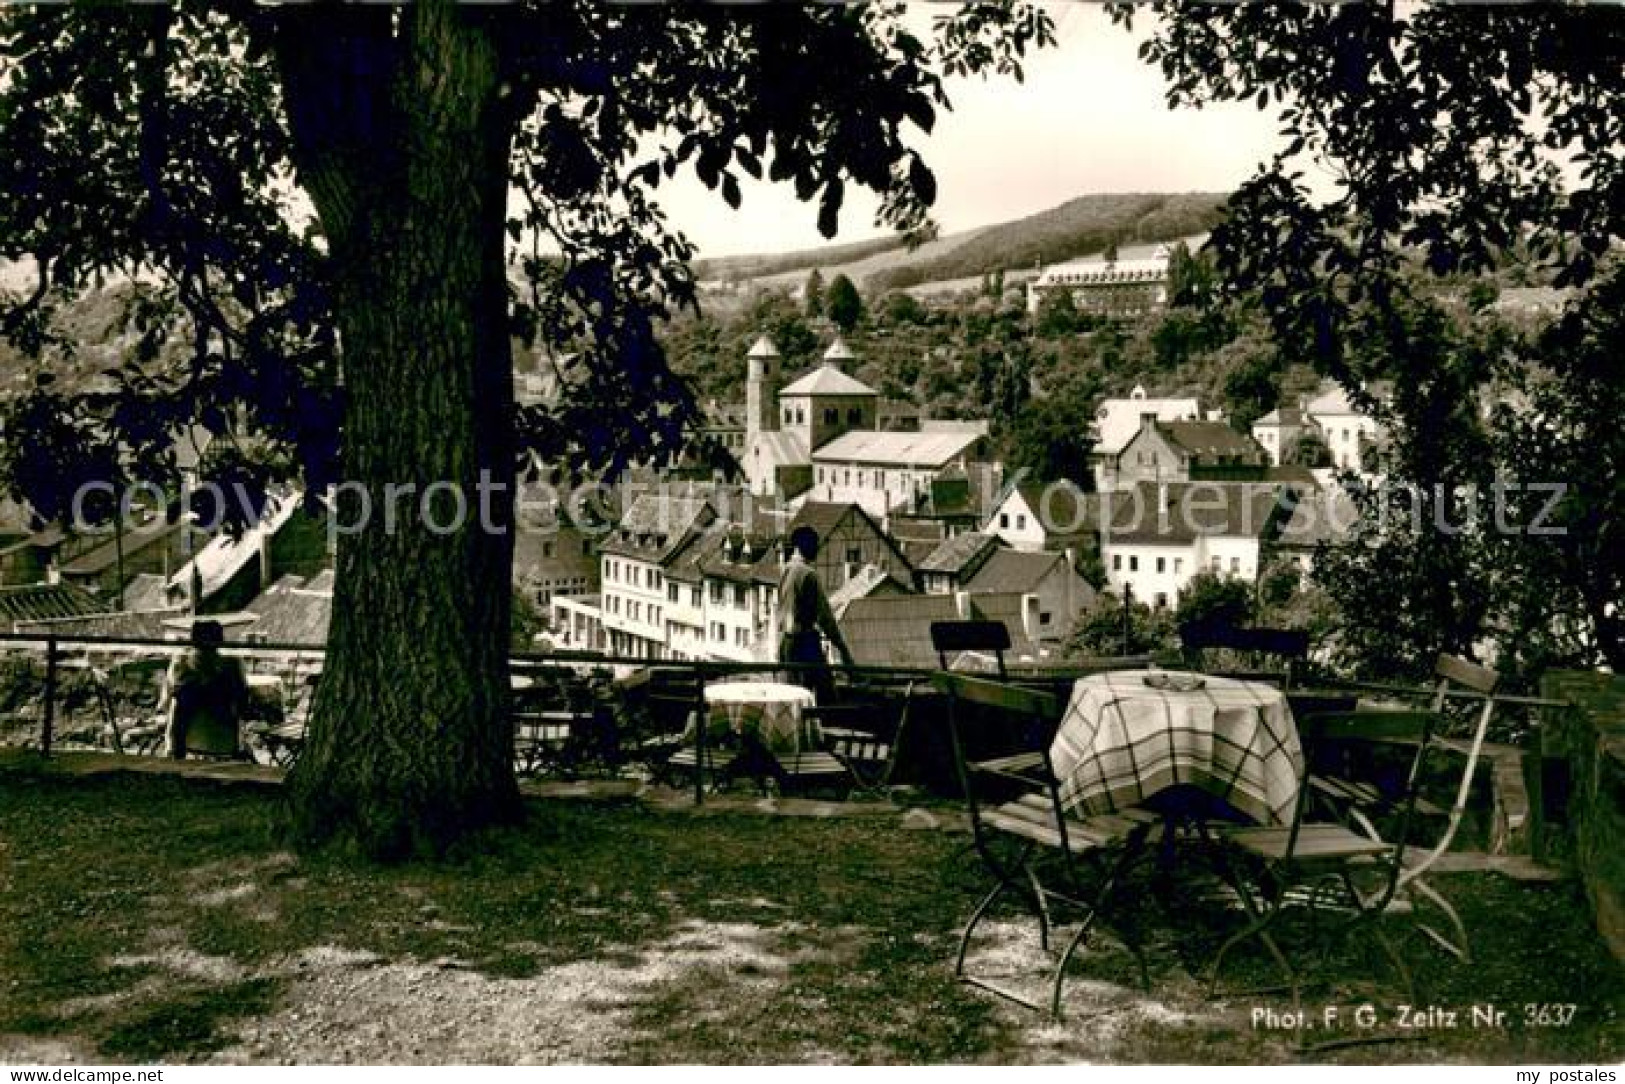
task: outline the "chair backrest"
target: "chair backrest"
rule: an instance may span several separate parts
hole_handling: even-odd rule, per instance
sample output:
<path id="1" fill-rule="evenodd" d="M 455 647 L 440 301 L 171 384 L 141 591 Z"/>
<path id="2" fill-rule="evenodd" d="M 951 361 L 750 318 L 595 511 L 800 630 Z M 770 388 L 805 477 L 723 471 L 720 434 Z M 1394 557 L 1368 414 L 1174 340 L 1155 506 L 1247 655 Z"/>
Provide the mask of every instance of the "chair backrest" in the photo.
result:
<path id="1" fill-rule="evenodd" d="M 1463 687 L 1483 696 L 1456 796 L 1452 804 L 1446 829 L 1439 840 L 1421 860 L 1412 863 L 1402 875 L 1401 883 L 1416 879 L 1448 851 L 1463 820 L 1477 766 L 1495 708 L 1494 691 L 1499 684 L 1500 674 L 1496 671 L 1449 654 L 1441 654 L 1436 659 L 1435 672 L 1439 679 L 1432 706 L 1436 716 L 1444 711 L 1448 693 L 1453 685 Z"/>
<path id="2" fill-rule="evenodd" d="M 1050 721 L 1059 718 L 1061 705 L 1060 698 L 1047 692 L 990 680 L 945 672 L 932 675 L 932 682 L 938 690 L 957 701 L 1018 715 Z"/>
<path id="3" fill-rule="evenodd" d="M 1445 691 L 1453 684 L 1487 696 L 1491 695 L 1499 683 L 1500 675 L 1497 671 L 1448 654 L 1439 654 L 1435 666 L 1435 674 L 1440 680 L 1439 691 Z"/>
<path id="4" fill-rule="evenodd" d="M 949 670 L 949 652 L 991 652 L 995 654 L 999 674 L 1002 679 L 1006 673 L 1004 654 L 1012 646 L 1009 630 L 1002 622 L 983 620 L 933 622 L 930 627 L 931 639 L 942 669 Z"/>
<path id="5" fill-rule="evenodd" d="M 1265 627 L 1240 627 L 1218 622 L 1187 622 L 1180 625 L 1179 632 L 1183 652 L 1193 665 L 1200 665 L 1202 651 L 1208 648 L 1227 649 L 1252 657 L 1267 656 L 1282 660 L 1287 684 L 1291 685 L 1296 666 L 1308 657 L 1310 646 L 1309 634 L 1306 630 Z"/>

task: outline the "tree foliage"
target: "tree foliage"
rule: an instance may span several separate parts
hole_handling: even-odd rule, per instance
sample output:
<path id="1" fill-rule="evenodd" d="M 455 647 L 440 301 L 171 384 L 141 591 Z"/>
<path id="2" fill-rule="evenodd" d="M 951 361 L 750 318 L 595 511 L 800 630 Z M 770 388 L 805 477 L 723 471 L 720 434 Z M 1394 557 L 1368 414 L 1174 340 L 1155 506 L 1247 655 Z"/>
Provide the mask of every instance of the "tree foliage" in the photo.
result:
<path id="1" fill-rule="evenodd" d="M 824 314 L 826 289 L 822 273 L 815 268 L 809 272 L 803 288 L 804 310 L 807 317 L 811 319 L 821 318 Z"/>
<path id="2" fill-rule="evenodd" d="M 1252 585 L 1243 579 L 1219 575 L 1205 570 L 1192 578 L 1181 592 L 1174 619 L 1181 625 L 1194 624 L 1225 628 L 1246 627 L 1252 620 L 1256 611 Z"/>
<path id="3" fill-rule="evenodd" d="M 1479 534 L 1436 527 L 1474 518 L 1463 497 L 1492 482 L 1493 445 L 1475 409 L 1511 343 L 1491 329 L 1464 326 L 1450 315 L 1430 285 L 1439 277 L 1493 272 L 1505 259 L 1540 267 L 1556 285 L 1585 289 L 1596 279 L 1600 260 L 1625 237 L 1625 12 L 1587 5 L 1468 12 L 1436 4 L 1307 5 L 1286 10 L 1250 6 L 1156 7 L 1142 55 L 1163 71 L 1174 106 L 1248 100 L 1280 112 L 1281 151 L 1236 193 L 1209 243 L 1225 297 L 1258 303 L 1283 354 L 1308 359 L 1343 384 L 1357 404 L 1382 413 L 1394 433 L 1386 469 L 1393 486 L 1362 498 L 1367 512 L 1386 511 L 1385 526 L 1363 523 L 1349 545 L 1326 557 L 1325 575 L 1348 624 L 1344 645 L 1354 663 L 1370 671 L 1421 672 L 1437 648 L 1471 653 L 1492 629 L 1499 604 Z M 1596 594 L 1572 562 L 1540 549 L 1553 559 L 1521 564 L 1546 599 Z M 1619 485 L 1613 464 L 1571 462 L 1593 495 Z M 1382 409 L 1363 389 L 1380 378 L 1393 380 L 1394 399 Z M 1331 177 L 1330 189 L 1311 195 L 1303 170 L 1312 164 Z M 1615 372 L 1589 370 L 1580 382 L 1597 389 L 1617 386 Z M 1593 633 L 1607 631 L 1594 605 L 1583 620 Z M 1124 5 L 1113 11 L 1126 24 L 1147 14 Z"/>
<path id="4" fill-rule="evenodd" d="M 937 181 L 908 138 L 933 128 L 950 74 L 1019 73 L 1026 51 L 1052 41 L 1049 17 L 1022 3 L 973 3 L 942 14 L 924 41 L 888 6 L 661 7 L 585 4 L 266 5 L 195 0 L 171 5 L 7 7 L 0 15 L 0 253 L 36 272 L 21 294 L 0 298 L 0 334 L 47 365 L 74 350 L 52 318 L 62 305 L 106 278 L 130 283 L 128 355 L 96 390 L 70 395 L 43 385 L 5 424 L 14 488 L 43 507 L 60 507 L 63 488 L 95 465 L 40 471 L 26 465 L 33 423 L 59 418 L 114 436 L 122 470 L 173 485 L 177 472 L 164 434 L 191 422 L 233 441 L 232 404 L 241 404 L 266 464 L 293 463 L 312 497 L 343 477 L 346 513 L 396 481 L 445 482 L 468 503 L 481 481 L 508 487 L 486 516 L 439 534 L 426 514 L 388 533 L 379 515 L 340 540 L 328 662 L 290 794 L 300 838 L 347 837 L 374 854 L 436 849 L 468 829 L 515 815 L 507 675 L 513 474 L 526 455 L 612 475 L 636 460 L 670 458 L 684 447 L 695 402 L 671 370 L 654 333 L 658 319 L 693 302 L 692 247 L 665 222 L 658 189 L 684 170 L 736 207 L 746 175 L 784 183 L 814 205 L 820 232 L 834 236 L 849 185 L 879 193 L 879 224 L 901 231 L 922 227 Z M 511 340 L 552 347 L 556 394 L 520 409 L 513 404 Z"/>
<path id="5" fill-rule="evenodd" d="M 837 274 L 830 282 L 826 296 L 825 307 L 831 321 L 844 332 L 851 332 L 857 325 L 863 314 L 864 308 L 862 298 L 856 287 L 845 274 Z"/>

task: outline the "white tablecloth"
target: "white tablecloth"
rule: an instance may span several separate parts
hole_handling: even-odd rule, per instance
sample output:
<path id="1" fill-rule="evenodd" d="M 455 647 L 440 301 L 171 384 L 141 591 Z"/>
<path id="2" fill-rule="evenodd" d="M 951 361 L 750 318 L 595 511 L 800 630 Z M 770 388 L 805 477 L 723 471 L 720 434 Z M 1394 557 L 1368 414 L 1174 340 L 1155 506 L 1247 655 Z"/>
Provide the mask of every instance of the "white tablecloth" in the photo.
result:
<path id="1" fill-rule="evenodd" d="M 815 698 L 811 691 L 800 686 L 764 681 L 713 683 L 705 688 L 704 696 L 709 708 L 709 733 L 714 734 L 725 728 L 736 734 L 753 733 L 774 753 L 795 753 L 820 747 L 822 739 L 821 730 L 815 718 L 804 717 L 804 710 L 813 706 Z"/>

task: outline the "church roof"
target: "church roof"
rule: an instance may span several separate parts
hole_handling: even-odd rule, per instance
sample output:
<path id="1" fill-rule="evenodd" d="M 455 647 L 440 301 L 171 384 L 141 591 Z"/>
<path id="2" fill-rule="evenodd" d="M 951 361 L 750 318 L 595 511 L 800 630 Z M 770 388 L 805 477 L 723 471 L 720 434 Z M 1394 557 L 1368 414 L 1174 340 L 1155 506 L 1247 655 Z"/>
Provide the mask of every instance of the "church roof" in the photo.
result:
<path id="1" fill-rule="evenodd" d="M 779 394 L 781 398 L 787 396 L 812 395 L 878 396 L 878 392 L 846 374 L 834 365 L 827 362 L 787 386 Z"/>
<path id="2" fill-rule="evenodd" d="M 975 432 L 880 432 L 850 431 L 826 443 L 814 452 L 814 461 L 844 461 L 883 465 L 940 468 L 967 452 L 983 438 Z"/>
<path id="3" fill-rule="evenodd" d="M 856 360 L 856 357 L 847 345 L 842 337 L 838 335 L 824 354 L 824 360 L 830 362 L 851 361 Z"/>

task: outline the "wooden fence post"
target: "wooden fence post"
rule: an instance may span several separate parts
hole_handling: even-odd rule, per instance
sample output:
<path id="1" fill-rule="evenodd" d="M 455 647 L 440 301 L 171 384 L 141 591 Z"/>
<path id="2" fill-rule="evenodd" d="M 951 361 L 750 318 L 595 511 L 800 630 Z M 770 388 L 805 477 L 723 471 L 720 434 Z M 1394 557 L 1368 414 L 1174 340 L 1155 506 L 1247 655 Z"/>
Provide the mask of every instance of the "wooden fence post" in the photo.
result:
<path id="1" fill-rule="evenodd" d="M 50 757 L 53 737 L 57 679 L 57 642 L 55 637 L 47 638 L 47 649 L 43 712 L 41 734 L 41 752 L 44 757 Z"/>
<path id="2" fill-rule="evenodd" d="M 696 667 L 695 701 L 692 709 L 697 728 L 696 733 L 695 805 L 702 805 L 704 801 L 704 783 L 708 760 L 708 720 L 704 701 L 705 673 L 703 668 Z"/>

